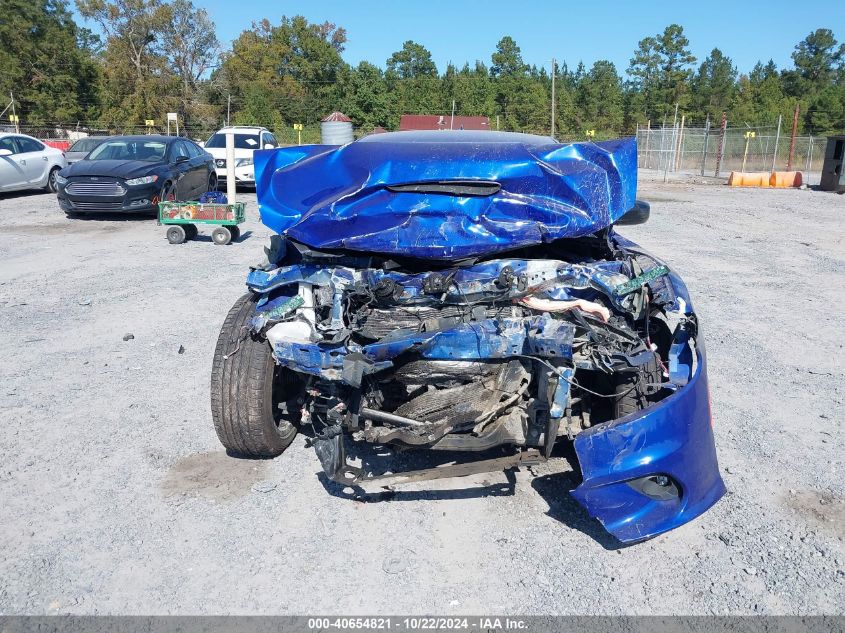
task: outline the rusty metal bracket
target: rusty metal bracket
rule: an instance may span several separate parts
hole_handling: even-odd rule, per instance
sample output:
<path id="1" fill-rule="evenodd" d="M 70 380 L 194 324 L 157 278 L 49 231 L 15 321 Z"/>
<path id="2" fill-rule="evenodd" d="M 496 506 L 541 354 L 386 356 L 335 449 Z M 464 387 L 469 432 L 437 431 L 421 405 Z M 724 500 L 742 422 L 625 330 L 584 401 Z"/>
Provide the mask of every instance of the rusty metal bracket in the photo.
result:
<path id="1" fill-rule="evenodd" d="M 504 457 L 418 470 L 401 473 L 392 473 L 381 475 L 359 477 L 351 481 L 349 485 L 366 485 L 372 483 L 387 486 L 446 478 L 469 476 L 475 474 L 506 470 L 520 466 L 538 464 L 547 460 L 538 450 L 530 449 L 516 454 Z"/>

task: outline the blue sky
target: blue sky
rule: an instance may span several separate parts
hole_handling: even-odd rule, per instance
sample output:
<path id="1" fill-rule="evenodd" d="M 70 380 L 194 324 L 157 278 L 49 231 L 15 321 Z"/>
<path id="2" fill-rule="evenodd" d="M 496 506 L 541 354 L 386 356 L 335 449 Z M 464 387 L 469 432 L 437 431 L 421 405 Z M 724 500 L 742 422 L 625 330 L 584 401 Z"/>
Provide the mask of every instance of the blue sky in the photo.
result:
<path id="1" fill-rule="evenodd" d="M 330 21 L 346 28 L 349 40 L 343 57 L 353 65 L 364 59 L 383 67 L 386 59 L 410 38 L 428 47 L 441 72 L 450 60 L 458 65 L 480 59 L 487 64 L 498 40 L 504 35 L 511 35 L 521 48 L 526 62 L 549 67 L 552 56 L 574 67 L 582 59 L 588 66 L 598 59 L 609 59 L 623 73 L 639 40 L 662 30 L 673 21 L 682 25 L 699 62 L 716 46 L 733 59 L 741 73 L 749 71 L 758 60 L 774 59 L 779 68 L 789 65 L 793 46 L 815 28 L 831 28 L 839 41 L 845 40 L 845 3 L 841 0 L 789 2 L 779 0 L 705 4 L 679 1 L 638 3 L 633 1 L 573 2 L 558 0 L 409 1 L 343 0 L 320 0 L 309 2 L 285 0 L 193 0 L 196 5 L 206 8 L 217 25 L 219 38 L 226 46 L 254 21 L 265 17 L 276 23 L 282 15 L 303 15 L 312 22 Z"/>

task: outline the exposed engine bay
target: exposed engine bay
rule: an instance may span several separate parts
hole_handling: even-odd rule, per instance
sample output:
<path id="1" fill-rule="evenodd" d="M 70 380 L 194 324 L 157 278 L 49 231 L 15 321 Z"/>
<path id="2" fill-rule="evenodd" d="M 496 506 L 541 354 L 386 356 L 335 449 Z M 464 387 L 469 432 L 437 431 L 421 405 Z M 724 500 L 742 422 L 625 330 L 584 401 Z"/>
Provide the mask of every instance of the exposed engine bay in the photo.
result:
<path id="1" fill-rule="evenodd" d="M 557 440 L 572 440 L 583 431 L 633 414 L 673 394 L 693 377 L 697 320 L 674 290 L 670 269 L 615 233 L 611 226 L 596 233 L 462 261 L 442 262 L 341 251 L 318 251 L 282 236 L 275 237 L 266 263 L 252 270 L 246 283 L 260 298 L 251 325 L 254 336 L 264 337 L 271 347 L 286 396 L 277 406 L 288 422 L 313 429 L 314 445 L 326 474 L 334 481 L 355 484 L 374 476 L 347 463 L 344 438 L 403 448 L 481 452 L 499 446 L 513 446 L 514 464 L 527 457 L 548 458 Z"/>

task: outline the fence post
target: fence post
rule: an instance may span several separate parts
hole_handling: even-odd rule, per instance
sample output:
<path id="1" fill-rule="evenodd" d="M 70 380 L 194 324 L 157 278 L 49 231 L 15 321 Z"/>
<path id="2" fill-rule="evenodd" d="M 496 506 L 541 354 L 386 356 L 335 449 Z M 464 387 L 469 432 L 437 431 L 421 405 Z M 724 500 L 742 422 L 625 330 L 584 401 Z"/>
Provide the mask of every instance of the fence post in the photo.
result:
<path id="1" fill-rule="evenodd" d="M 721 123 L 720 136 L 717 154 L 717 158 L 714 177 L 719 177 L 720 173 L 725 141 L 726 136 L 727 120 L 726 112 L 723 112 Z"/>
<path id="2" fill-rule="evenodd" d="M 808 142 L 807 159 L 805 171 L 807 178 L 806 182 L 809 187 L 810 170 L 812 163 L 812 158 L 813 138 L 814 137 L 810 136 Z"/>
<path id="3" fill-rule="evenodd" d="M 779 115 L 776 136 L 773 153 L 771 171 L 775 171 L 776 169 L 777 149 L 778 151 L 779 138 L 781 129 L 782 115 Z"/>
<path id="4" fill-rule="evenodd" d="M 644 167 L 648 168 L 649 163 L 649 159 L 650 133 L 650 120 L 647 122 L 645 135 L 646 135 L 645 159 L 644 163 Z"/>
<path id="5" fill-rule="evenodd" d="M 674 166 L 673 171 L 679 171 L 682 159 L 683 149 L 683 142 L 685 123 L 685 115 L 682 115 L 679 134 L 678 136 L 677 147 Z"/>
<path id="6" fill-rule="evenodd" d="M 787 167 L 786 171 L 791 171 L 794 158 L 795 142 L 797 133 L 797 129 L 799 113 L 799 106 L 797 103 L 796 105 L 793 118 L 793 123 L 790 143 Z"/>
<path id="7" fill-rule="evenodd" d="M 710 126 L 709 115 L 708 113 L 706 120 L 704 133 L 704 137 L 702 155 L 700 171 L 700 175 L 703 177 L 705 174 L 705 170 L 706 156 L 708 144 Z"/>

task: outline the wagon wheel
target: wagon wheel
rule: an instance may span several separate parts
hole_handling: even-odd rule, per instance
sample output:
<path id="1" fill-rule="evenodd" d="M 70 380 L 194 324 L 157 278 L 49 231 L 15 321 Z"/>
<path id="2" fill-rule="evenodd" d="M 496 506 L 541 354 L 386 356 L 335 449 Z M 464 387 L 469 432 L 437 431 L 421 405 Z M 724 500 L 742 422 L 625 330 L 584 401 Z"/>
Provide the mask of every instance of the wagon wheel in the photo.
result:
<path id="1" fill-rule="evenodd" d="M 227 227 L 231 234 L 231 240 L 236 243 L 240 237 L 241 233 L 237 225 Z"/>
<path id="2" fill-rule="evenodd" d="M 195 239 L 198 235 L 198 227 L 193 224 L 187 224 L 183 226 L 185 230 L 187 240 L 191 240 Z"/>
<path id="3" fill-rule="evenodd" d="M 168 242 L 172 244 L 183 244 L 186 240 L 186 230 L 182 226 L 176 225 L 171 225 L 167 230 L 166 234 Z"/>
<path id="4" fill-rule="evenodd" d="M 224 245 L 229 244 L 232 240 L 232 234 L 228 228 L 224 226 L 220 226 L 215 229 L 212 234 L 212 239 L 215 244 L 220 245 Z"/>

